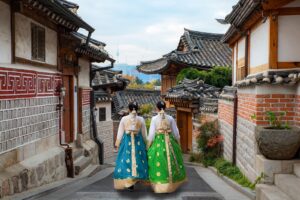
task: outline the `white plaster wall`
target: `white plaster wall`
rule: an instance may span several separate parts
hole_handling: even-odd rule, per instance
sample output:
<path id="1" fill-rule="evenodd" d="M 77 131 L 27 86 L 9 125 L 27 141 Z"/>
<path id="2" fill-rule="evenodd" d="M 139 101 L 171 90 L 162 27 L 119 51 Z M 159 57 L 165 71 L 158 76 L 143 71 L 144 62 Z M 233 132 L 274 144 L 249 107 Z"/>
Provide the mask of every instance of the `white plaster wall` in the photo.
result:
<path id="1" fill-rule="evenodd" d="M 31 52 L 31 23 L 34 23 L 40 26 L 45 28 L 46 52 L 46 58 L 45 63 L 53 65 L 57 65 L 57 33 L 54 31 L 46 27 L 27 17 L 19 13 L 15 13 L 15 31 L 16 49 L 15 54 L 16 52 L 16 56 L 22 58 L 30 60 L 32 59 Z"/>
<path id="2" fill-rule="evenodd" d="M 11 63 L 11 35 L 10 16 L 10 6 L 7 4 L 1 1 L 0 2 L 0 53 L 0 63 Z"/>
<path id="3" fill-rule="evenodd" d="M 87 59 L 79 58 L 79 62 L 80 70 L 78 77 L 79 82 L 78 83 L 79 85 L 77 86 L 82 87 L 89 87 L 90 85 L 90 73 L 89 69 L 90 67 L 90 63 Z"/>
<path id="4" fill-rule="evenodd" d="M 251 30 L 250 47 L 250 67 L 256 67 L 268 63 L 269 53 L 269 23 L 270 25 L 269 18 L 266 22 L 261 24 L 252 31 Z"/>
<path id="5" fill-rule="evenodd" d="M 238 60 L 242 58 L 246 58 L 245 57 L 246 48 L 245 50 L 246 47 L 246 40 L 244 36 L 243 38 L 239 40 L 238 45 Z"/>
<path id="6" fill-rule="evenodd" d="M 300 7 L 300 0 L 296 0 L 284 6 L 285 7 Z"/>
<path id="7" fill-rule="evenodd" d="M 112 115 L 111 110 L 111 102 L 98 102 L 100 103 L 96 103 L 97 113 L 96 119 L 98 123 L 99 121 L 99 108 L 101 108 L 105 107 L 106 109 L 106 121 L 111 121 L 111 113 Z"/>
<path id="8" fill-rule="evenodd" d="M 279 16 L 278 21 L 278 52 L 278 61 L 281 62 L 299 62 L 300 60 L 300 22 L 300 15 L 293 15 L 289 16 Z"/>
<path id="9" fill-rule="evenodd" d="M 233 64 L 233 86 L 235 84 L 237 75 L 236 72 L 237 74 L 236 66 L 236 62 L 237 56 L 236 58 L 237 52 L 237 45 L 236 43 L 233 49 L 233 54 L 234 52 L 233 58 L 233 62 L 232 60 Z"/>

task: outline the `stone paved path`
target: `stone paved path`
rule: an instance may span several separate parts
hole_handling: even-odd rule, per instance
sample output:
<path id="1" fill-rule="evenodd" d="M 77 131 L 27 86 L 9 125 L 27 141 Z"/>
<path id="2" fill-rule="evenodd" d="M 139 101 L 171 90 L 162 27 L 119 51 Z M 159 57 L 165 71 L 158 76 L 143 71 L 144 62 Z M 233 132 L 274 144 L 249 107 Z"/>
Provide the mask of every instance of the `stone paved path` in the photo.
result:
<path id="1" fill-rule="evenodd" d="M 78 181 L 33 197 L 29 200 L 37 199 L 50 200 L 80 200 L 113 199 L 172 199 L 195 200 L 249 200 L 249 199 L 229 186 L 223 181 L 209 170 L 204 168 L 192 166 L 186 166 L 187 172 L 188 182 L 177 191 L 171 194 L 154 194 L 149 186 L 137 185 L 134 192 L 122 191 L 115 191 L 113 188 L 113 181 L 112 177 L 113 167 L 107 168 L 90 177 Z"/>

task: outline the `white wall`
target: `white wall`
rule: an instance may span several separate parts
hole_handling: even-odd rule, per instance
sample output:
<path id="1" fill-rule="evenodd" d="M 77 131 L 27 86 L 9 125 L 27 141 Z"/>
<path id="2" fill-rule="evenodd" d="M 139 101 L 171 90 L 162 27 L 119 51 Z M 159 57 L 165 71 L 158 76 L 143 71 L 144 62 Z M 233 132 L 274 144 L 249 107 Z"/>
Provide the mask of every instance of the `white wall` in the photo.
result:
<path id="1" fill-rule="evenodd" d="M 31 52 L 31 23 L 34 23 L 40 26 L 45 28 L 46 52 L 46 58 L 45 63 L 53 65 L 57 65 L 57 33 L 53 30 L 46 27 L 23 15 L 19 13 L 15 13 L 15 31 L 16 49 L 15 54 L 16 52 L 16 57 L 18 57 L 30 60 L 32 59 Z"/>
<path id="2" fill-rule="evenodd" d="M 1 1 L 0 2 L 0 63 L 11 63 L 11 35 L 10 16 L 10 6 L 7 4 Z"/>
<path id="3" fill-rule="evenodd" d="M 255 29 L 251 31 L 250 42 L 250 67 L 256 67 L 268 63 L 269 55 L 269 27 L 270 25 L 269 18 L 266 22 L 259 25 Z"/>
<path id="4" fill-rule="evenodd" d="M 284 6 L 285 7 L 300 7 L 300 0 L 296 0 Z"/>
<path id="5" fill-rule="evenodd" d="M 89 72 L 90 63 L 87 59 L 79 58 L 79 59 L 78 63 L 79 61 L 80 71 L 78 77 L 79 83 L 78 87 L 90 87 L 90 70 Z"/>
<path id="6" fill-rule="evenodd" d="M 238 60 L 242 58 L 246 58 L 245 57 L 246 48 L 245 50 L 246 44 L 246 40 L 244 36 L 243 38 L 239 40 L 238 45 Z"/>
<path id="7" fill-rule="evenodd" d="M 293 15 L 289 16 L 279 16 L 278 21 L 278 61 L 281 62 L 295 62 L 293 61 L 299 62 L 300 60 L 300 15 Z"/>
<path id="8" fill-rule="evenodd" d="M 106 109 L 106 121 L 108 121 L 112 120 L 111 117 L 111 102 L 98 102 L 100 103 L 96 103 L 97 112 L 96 121 L 99 122 L 99 108 L 101 108 L 105 107 Z"/>

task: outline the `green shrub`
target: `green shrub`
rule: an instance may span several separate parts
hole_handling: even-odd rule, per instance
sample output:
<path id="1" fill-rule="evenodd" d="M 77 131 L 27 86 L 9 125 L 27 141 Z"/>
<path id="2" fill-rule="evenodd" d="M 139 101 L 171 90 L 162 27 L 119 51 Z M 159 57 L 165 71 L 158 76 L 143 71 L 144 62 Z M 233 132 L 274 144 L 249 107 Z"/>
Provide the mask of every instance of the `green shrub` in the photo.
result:
<path id="1" fill-rule="evenodd" d="M 151 114 L 152 110 L 153 110 L 153 106 L 150 104 L 142 104 L 140 107 L 139 111 L 141 115 L 146 115 Z"/>
<path id="2" fill-rule="evenodd" d="M 232 83 L 232 71 L 231 67 L 221 67 L 217 66 L 210 69 L 212 70 L 207 71 L 201 70 L 201 71 L 194 68 L 186 68 L 180 71 L 176 78 L 176 82 L 178 83 L 184 79 L 185 78 L 187 78 L 193 80 L 198 78 L 203 81 L 207 84 L 212 85 L 216 87 L 222 88 L 227 85 L 231 85 Z"/>
<path id="3" fill-rule="evenodd" d="M 147 130 L 147 134 L 149 131 L 151 120 L 151 118 L 147 118 L 145 121 L 145 123 Z"/>
<path id="4" fill-rule="evenodd" d="M 202 161 L 201 158 L 201 154 L 199 153 L 191 153 L 189 159 L 190 162 L 201 162 Z"/>

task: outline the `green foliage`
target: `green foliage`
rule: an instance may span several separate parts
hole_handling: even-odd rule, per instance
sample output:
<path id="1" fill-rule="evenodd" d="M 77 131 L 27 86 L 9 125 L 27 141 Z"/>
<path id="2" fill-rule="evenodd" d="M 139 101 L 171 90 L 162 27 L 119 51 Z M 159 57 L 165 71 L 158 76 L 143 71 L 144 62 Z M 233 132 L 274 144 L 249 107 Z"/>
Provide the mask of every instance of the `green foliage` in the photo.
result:
<path id="1" fill-rule="evenodd" d="M 201 154 L 199 153 L 191 153 L 189 159 L 190 162 L 201 162 L 202 161 L 201 156 Z"/>
<path id="2" fill-rule="evenodd" d="M 178 74 L 176 80 L 178 84 L 181 81 L 185 78 L 191 79 L 191 80 L 199 78 L 199 79 L 204 81 L 207 84 L 222 88 L 227 85 L 231 85 L 232 81 L 232 71 L 231 67 L 219 67 L 217 66 L 208 71 L 204 71 L 202 70 L 200 71 L 194 68 L 186 68 L 184 69 Z"/>
<path id="3" fill-rule="evenodd" d="M 217 159 L 216 159 L 214 164 L 213 166 L 217 169 L 218 173 L 219 173 L 233 180 L 242 186 L 247 187 L 253 189 L 255 188 L 255 184 L 252 184 L 245 176 L 240 170 L 237 166 L 235 166 L 231 163 L 221 158 Z"/>
<path id="4" fill-rule="evenodd" d="M 135 80 L 136 84 L 141 85 L 143 84 L 143 80 L 138 77 L 137 76 Z"/>
<path id="5" fill-rule="evenodd" d="M 282 116 L 283 117 L 287 114 L 284 112 L 280 112 L 276 113 L 271 111 L 267 111 L 266 114 L 268 122 L 269 120 L 270 128 L 275 129 L 290 129 L 290 128 L 287 122 L 285 124 L 282 120 Z M 256 113 L 255 115 L 254 113 L 251 117 L 252 121 L 253 120 L 257 119 Z"/>
<path id="6" fill-rule="evenodd" d="M 151 113 L 153 109 L 153 106 L 150 104 L 142 104 L 140 107 L 139 111 L 141 115 L 147 115 Z"/>
<path id="7" fill-rule="evenodd" d="M 145 121 L 145 123 L 147 130 L 147 134 L 149 131 L 151 120 L 151 118 L 147 118 Z"/>
<path id="8" fill-rule="evenodd" d="M 156 86 L 161 86 L 161 79 L 157 79 L 153 81 L 153 85 Z"/>

